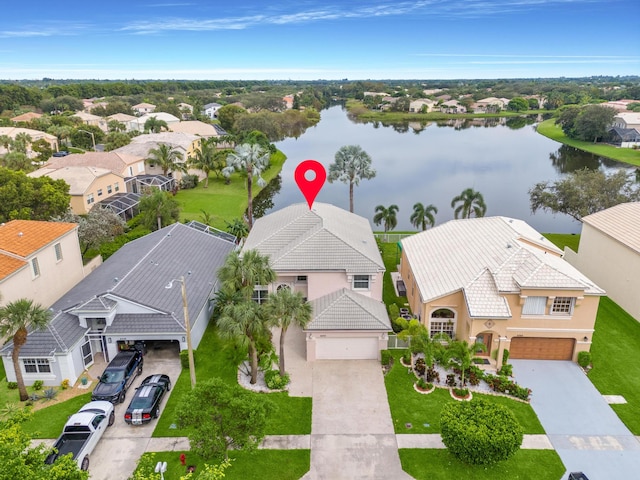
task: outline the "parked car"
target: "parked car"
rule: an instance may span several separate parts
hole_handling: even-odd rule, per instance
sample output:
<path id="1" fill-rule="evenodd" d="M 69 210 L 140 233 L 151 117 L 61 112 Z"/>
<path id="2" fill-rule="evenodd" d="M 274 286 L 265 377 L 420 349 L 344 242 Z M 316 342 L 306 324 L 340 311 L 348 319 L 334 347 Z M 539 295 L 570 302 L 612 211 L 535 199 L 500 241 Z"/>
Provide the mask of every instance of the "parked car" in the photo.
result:
<path id="1" fill-rule="evenodd" d="M 51 155 L 54 157 L 63 157 L 69 155 L 69 152 L 67 151 L 57 151 L 59 152 L 55 152 Z"/>
<path id="2" fill-rule="evenodd" d="M 70 416 L 63 429 L 62 433 L 53 446 L 54 450 L 44 461 L 48 464 L 53 464 L 57 458 L 63 455 L 70 454 L 82 470 L 87 470 L 89 466 L 89 456 L 103 435 L 106 428 L 114 423 L 115 417 L 113 404 L 105 401 L 94 401 L 84 405 L 77 413 Z"/>
<path id="3" fill-rule="evenodd" d="M 124 422 L 135 425 L 140 425 L 144 423 L 150 422 L 152 418 L 158 418 L 159 414 L 160 406 L 164 394 L 171 389 L 171 384 L 169 376 L 162 374 L 157 374 L 146 377 L 136 391 L 124 415 Z"/>
<path id="4" fill-rule="evenodd" d="M 582 472 L 571 472 L 569 475 L 568 480 L 589 480 L 587 476 Z"/>
<path id="5" fill-rule="evenodd" d="M 137 349 L 131 349 L 131 350 L 120 352 L 116 356 L 109 364 L 100 377 L 99 382 L 94 389 L 92 395 L 92 400 L 101 400 L 108 401 L 114 404 L 124 402 L 127 390 L 130 387 L 137 375 L 141 374 L 143 369 L 143 358 L 142 353 Z"/>

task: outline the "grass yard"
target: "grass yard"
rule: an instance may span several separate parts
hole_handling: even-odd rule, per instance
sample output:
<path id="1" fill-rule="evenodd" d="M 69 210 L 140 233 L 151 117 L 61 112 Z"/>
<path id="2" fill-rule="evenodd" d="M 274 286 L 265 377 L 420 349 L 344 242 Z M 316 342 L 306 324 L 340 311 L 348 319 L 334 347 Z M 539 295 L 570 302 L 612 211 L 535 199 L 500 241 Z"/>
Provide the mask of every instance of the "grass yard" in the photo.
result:
<path id="1" fill-rule="evenodd" d="M 634 150 L 630 148 L 619 148 L 611 145 L 599 144 L 572 139 L 565 135 L 560 126 L 555 124 L 555 119 L 551 119 L 541 122 L 537 127 L 537 132 L 556 141 L 591 153 L 636 166 L 640 166 L 640 150 Z"/>
<path id="2" fill-rule="evenodd" d="M 440 413 L 445 404 L 455 401 L 451 398 L 448 389 L 438 388 L 432 393 L 427 395 L 420 394 L 413 389 L 414 375 L 408 373 L 408 369 L 401 364 L 399 359 L 402 354 L 401 350 L 393 351 L 394 365 L 392 369 L 385 377 L 385 384 L 395 431 L 398 434 L 421 434 L 440 433 Z M 524 434 L 543 434 L 544 430 L 530 405 L 522 402 L 505 397 L 490 395 L 478 394 L 473 392 L 474 398 L 482 398 L 508 407 L 514 414 L 524 429 Z M 406 427 L 407 422 L 411 424 L 411 428 Z"/>
<path id="3" fill-rule="evenodd" d="M 567 246 L 577 253 L 580 239 L 580 234 L 566 234 L 544 233 L 544 237 L 545 237 L 559 248 L 563 250 L 565 246 Z"/>
<path id="4" fill-rule="evenodd" d="M 600 301 L 591 350 L 593 367 L 588 376 L 592 382 L 601 393 L 607 395 L 622 395 L 628 403 L 610 406 L 635 436 L 640 434 L 640 364 L 639 360 L 640 344 L 640 323 L 631 316 L 608 297 L 603 297 Z"/>
<path id="5" fill-rule="evenodd" d="M 417 480 L 440 480 L 461 479 L 484 480 L 504 479 L 517 480 L 557 480 L 563 477 L 565 468 L 557 453 L 553 450 L 520 450 L 509 460 L 490 466 L 476 466 L 466 464 L 460 461 L 445 449 L 400 449 L 399 454 L 403 469 L 406 472 Z"/>
<path id="6" fill-rule="evenodd" d="M 404 306 L 407 301 L 407 297 L 397 297 L 393 285 L 390 274 L 391 271 L 396 271 L 398 265 L 400 260 L 400 253 L 398 249 L 397 243 L 386 243 L 380 242 L 381 252 L 382 257 L 386 270 L 383 279 L 383 301 L 387 307 L 395 302 L 399 308 Z"/>
<path id="7" fill-rule="evenodd" d="M 181 208 L 181 220 L 191 220 L 202 221 L 203 210 L 212 216 L 211 226 L 226 231 L 226 221 L 231 221 L 237 218 L 242 218 L 247 207 L 246 175 L 235 173 L 230 177 L 231 183 L 226 186 L 224 177 L 217 177 L 211 173 L 208 188 L 203 188 L 204 182 L 200 182 L 196 189 L 180 190 L 175 197 Z M 284 153 L 277 151 L 271 158 L 271 167 L 262 175 L 267 183 L 279 174 L 286 159 Z M 254 198 L 263 189 L 256 184 L 254 178 L 253 193 Z"/>
<path id="8" fill-rule="evenodd" d="M 269 419 L 266 430 L 266 435 L 295 434 L 309 434 L 311 430 L 311 397 L 290 397 L 286 392 L 255 395 L 265 395 L 278 406 L 278 412 Z M 233 362 L 229 360 L 224 349 L 225 343 L 217 334 L 215 326 L 211 323 L 202 339 L 195 357 L 197 380 L 203 380 L 214 377 L 219 377 L 229 383 L 237 384 L 237 370 Z M 173 386 L 172 392 L 153 432 L 153 437 L 163 437 L 186 436 L 188 431 L 173 428 L 175 409 L 182 395 L 190 389 L 189 371 L 185 369 Z"/>
<path id="9" fill-rule="evenodd" d="M 299 480 L 310 468 L 310 450 L 258 450 L 253 452 L 244 452 L 234 451 L 230 452 L 231 466 L 226 469 L 224 473 L 225 480 L 240 480 L 260 478 L 262 480 Z M 212 465 L 218 463 L 214 461 L 206 462 L 200 457 L 188 451 L 173 451 L 169 452 L 147 453 L 142 457 L 150 457 L 150 461 L 154 465 L 159 461 L 167 462 L 167 470 L 164 474 L 164 480 L 178 480 L 186 474 L 186 468 L 181 465 L 179 458 L 183 452 L 186 456 L 186 465 L 196 465 L 196 474 L 205 462 Z"/>
<path id="10" fill-rule="evenodd" d="M 91 392 L 77 396 L 63 402 L 35 411 L 32 420 L 23 425 L 23 430 L 34 438 L 57 438 L 60 434 L 65 423 L 70 415 L 76 412 L 85 404 L 91 401 Z"/>

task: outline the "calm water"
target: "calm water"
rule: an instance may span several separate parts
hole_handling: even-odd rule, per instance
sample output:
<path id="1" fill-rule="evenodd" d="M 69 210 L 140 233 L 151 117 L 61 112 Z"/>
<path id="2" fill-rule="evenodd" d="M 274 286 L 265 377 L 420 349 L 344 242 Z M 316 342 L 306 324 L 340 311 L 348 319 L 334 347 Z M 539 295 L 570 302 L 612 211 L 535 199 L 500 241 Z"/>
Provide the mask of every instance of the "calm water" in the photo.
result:
<path id="1" fill-rule="evenodd" d="M 320 122 L 297 139 L 288 139 L 276 144 L 288 157 L 281 174 L 281 188 L 272 184 L 273 198 L 266 211 L 305 201 L 293 180 L 295 167 L 304 159 L 315 159 L 328 168 L 340 146 L 353 144 L 361 146 L 371 157 L 378 176 L 371 180 L 363 180 L 354 190 L 355 213 L 371 220 L 376 205 L 399 205 L 397 230 L 415 230 L 409 220 L 414 203 L 433 204 L 438 208 L 436 225 L 452 219 L 451 199 L 469 186 L 483 194 L 487 207 L 487 216 L 501 215 L 522 219 L 541 232 L 578 233 L 581 225 L 566 215 L 555 215 L 539 212 L 534 215 L 530 213 L 528 190 L 537 182 L 557 179 L 569 171 L 585 167 L 612 170 L 629 167 L 569 148 L 536 133 L 532 124 L 524 125 L 524 120 L 510 121 L 508 125 L 461 127 L 411 124 L 395 127 L 351 122 L 340 105 L 322 111 Z M 349 209 L 348 186 L 338 182 L 331 184 L 327 182 L 316 200 Z"/>

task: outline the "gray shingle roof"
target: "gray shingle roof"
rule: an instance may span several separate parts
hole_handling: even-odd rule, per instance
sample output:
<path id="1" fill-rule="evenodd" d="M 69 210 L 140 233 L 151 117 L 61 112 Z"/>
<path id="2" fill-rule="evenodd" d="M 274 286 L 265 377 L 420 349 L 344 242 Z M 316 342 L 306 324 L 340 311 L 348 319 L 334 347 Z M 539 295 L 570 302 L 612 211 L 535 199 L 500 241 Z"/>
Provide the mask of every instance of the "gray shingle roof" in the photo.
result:
<path id="1" fill-rule="evenodd" d="M 176 223 L 126 244 L 54 304 L 50 309 L 56 313 L 48 331 L 30 333 L 26 344 L 21 351 L 21 356 L 36 355 L 36 351 L 48 355 L 51 351 L 63 352 L 72 347 L 83 337 L 88 329 L 79 327 L 78 317 L 70 313 L 77 308 L 109 306 L 120 300 L 128 300 L 147 312 L 139 314 L 118 314 L 112 325 L 106 328 L 105 333 L 153 332 L 156 325 L 160 332 L 185 331 L 180 282 L 173 282 L 172 289 L 165 288 L 172 280 L 184 276 L 186 286 L 189 312 L 194 315 L 200 312 L 217 280 L 217 271 L 222 265 L 226 257 L 235 247 L 234 243 L 195 229 L 183 224 Z M 0 352 L 5 354 L 12 349 L 9 343 Z"/>
<path id="2" fill-rule="evenodd" d="M 375 300 L 348 289 L 343 288 L 312 301 L 313 317 L 311 322 L 306 326 L 305 330 L 377 330 L 386 331 L 391 330 L 391 326 L 385 305 L 381 302 Z"/>
<path id="3" fill-rule="evenodd" d="M 256 220 L 243 249 L 255 249 L 270 256 L 272 267 L 277 271 L 345 271 L 355 273 L 375 273 L 384 270 L 384 265 L 368 221 L 364 218 L 329 204 L 315 202 L 311 211 L 305 203 L 292 205 Z"/>

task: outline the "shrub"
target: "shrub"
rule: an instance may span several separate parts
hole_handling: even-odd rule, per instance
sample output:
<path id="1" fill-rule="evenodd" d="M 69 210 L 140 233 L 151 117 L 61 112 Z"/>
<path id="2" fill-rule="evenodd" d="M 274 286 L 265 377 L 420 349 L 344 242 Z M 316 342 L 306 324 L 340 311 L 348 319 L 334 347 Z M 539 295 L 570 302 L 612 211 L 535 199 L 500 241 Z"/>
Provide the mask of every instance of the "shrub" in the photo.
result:
<path id="1" fill-rule="evenodd" d="M 416 383 L 419 388 L 424 390 L 428 390 L 427 383 L 423 378 L 419 378 Z"/>
<path id="2" fill-rule="evenodd" d="M 265 372 L 265 382 L 268 388 L 274 390 L 280 390 L 285 388 L 289 383 L 290 379 L 288 374 L 281 376 L 278 370 L 269 370 Z"/>
<path id="3" fill-rule="evenodd" d="M 505 349 L 503 352 L 503 361 L 502 359 L 503 365 L 504 365 L 508 364 L 509 356 L 509 350 Z"/>
<path id="4" fill-rule="evenodd" d="M 455 374 L 448 374 L 446 380 L 446 385 L 450 387 L 452 387 L 456 386 Z"/>
<path id="5" fill-rule="evenodd" d="M 423 377 L 425 374 L 426 370 L 426 366 L 424 358 L 419 358 L 415 361 L 414 368 L 415 370 L 418 375 L 418 376 Z"/>
<path id="6" fill-rule="evenodd" d="M 400 317 L 398 305 L 394 303 L 394 304 L 389 305 L 388 310 L 390 319 L 393 321 Z"/>
<path id="7" fill-rule="evenodd" d="M 40 396 L 36 393 L 31 393 L 33 394 L 29 395 L 29 401 L 33 402 L 32 403 L 39 400 L 40 398 Z"/>
<path id="8" fill-rule="evenodd" d="M 7 385 L 8 389 L 13 390 L 17 389 L 18 387 L 18 386 L 17 382 L 8 382 Z"/>
<path id="9" fill-rule="evenodd" d="M 199 179 L 197 175 L 184 175 L 181 180 L 180 183 L 180 188 L 183 189 L 192 189 L 196 187 L 198 185 Z"/>
<path id="10" fill-rule="evenodd" d="M 35 380 L 32 386 L 35 391 L 40 391 L 42 388 L 44 384 L 44 381 L 40 380 Z"/>
<path id="11" fill-rule="evenodd" d="M 523 429 L 511 411 L 506 407 L 481 400 L 476 400 L 469 402 L 450 402 L 443 407 L 441 414 L 441 434 L 443 443 L 452 454 L 465 463 L 476 465 L 487 465 L 506 460 L 518 451 L 522 443 L 523 437 Z"/>
<path id="12" fill-rule="evenodd" d="M 436 369 L 432 366 L 431 366 L 427 369 L 426 374 L 426 378 L 427 382 L 438 382 L 440 381 L 440 377 L 439 372 L 435 370 Z"/>
<path id="13" fill-rule="evenodd" d="M 460 398 L 464 398 L 468 397 L 469 393 L 469 392 L 468 388 L 454 388 L 452 389 L 455 396 Z"/>
<path id="14" fill-rule="evenodd" d="M 579 365 L 583 368 L 584 368 L 588 367 L 591 363 L 592 359 L 591 357 L 591 353 L 587 351 L 582 351 L 578 353 L 578 358 L 577 360 Z"/>
<path id="15" fill-rule="evenodd" d="M 388 350 L 382 350 L 381 353 L 381 364 L 387 366 L 389 366 L 391 362 L 392 355 L 390 351 Z"/>
<path id="16" fill-rule="evenodd" d="M 402 359 L 403 363 L 406 365 L 410 365 L 411 363 L 411 352 L 408 350 L 403 354 Z"/>
<path id="17" fill-rule="evenodd" d="M 504 376 L 511 377 L 513 373 L 513 366 L 510 364 L 503 364 L 501 368 L 497 371 L 498 375 Z"/>
<path id="18" fill-rule="evenodd" d="M 55 398 L 57 396 L 58 392 L 56 389 L 52 388 L 47 388 L 49 389 L 44 390 L 43 394 L 43 398 L 48 399 L 46 400 L 51 400 Z"/>
<path id="19" fill-rule="evenodd" d="M 189 369 L 189 367 L 188 350 L 184 350 L 180 351 L 180 359 L 181 367 L 184 369 Z M 196 350 L 193 350 L 193 353 L 194 369 L 197 362 L 196 359 Z"/>
<path id="20" fill-rule="evenodd" d="M 70 384 L 70 383 L 69 379 L 64 379 L 61 383 L 60 387 L 61 387 L 62 390 L 65 390 L 69 388 Z"/>

